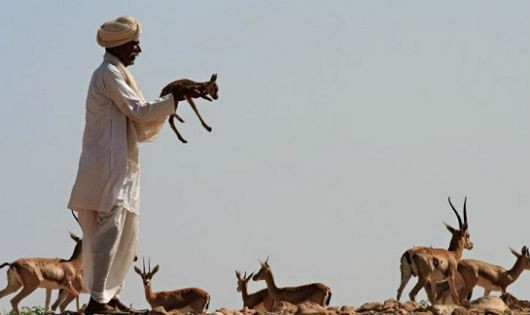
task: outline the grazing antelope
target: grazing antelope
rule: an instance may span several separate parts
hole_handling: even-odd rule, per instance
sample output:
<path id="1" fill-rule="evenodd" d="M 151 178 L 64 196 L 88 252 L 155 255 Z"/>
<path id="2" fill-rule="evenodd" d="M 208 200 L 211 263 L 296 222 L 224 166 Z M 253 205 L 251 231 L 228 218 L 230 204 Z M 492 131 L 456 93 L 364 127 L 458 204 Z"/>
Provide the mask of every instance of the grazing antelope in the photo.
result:
<path id="1" fill-rule="evenodd" d="M 248 294 L 247 286 L 248 282 L 252 277 L 255 273 L 251 273 L 248 277 L 245 272 L 242 278 L 239 271 L 236 271 L 237 283 L 237 291 L 242 293 L 243 306 L 252 309 L 262 312 L 272 312 L 273 308 L 273 300 L 270 295 L 267 288 L 263 289 L 251 294 Z"/>
<path id="2" fill-rule="evenodd" d="M 134 271 L 141 276 L 143 283 L 147 302 L 149 303 L 152 309 L 159 307 L 163 307 L 167 311 L 178 310 L 182 312 L 204 313 L 208 307 L 210 299 L 210 295 L 205 291 L 199 288 L 188 288 L 170 291 L 165 291 L 153 292 L 151 286 L 151 280 L 153 276 L 159 269 L 159 265 L 156 265 L 151 271 L 150 262 L 149 260 L 148 272 L 145 269 L 145 260 L 143 263 L 143 272 L 138 267 L 134 266 Z"/>
<path id="3" fill-rule="evenodd" d="M 173 91 L 182 91 L 188 89 L 194 89 L 200 92 L 200 97 L 210 101 L 218 99 L 218 86 L 216 82 L 217 74 L 212 74 L 210 80 L 205 82 L 197 82 L 187 79 L 182 79 L 171 82 L 162 89 L 160 96 L 163 96 L 169 94 Z M 188 102 L 199 119 L 202 125 L 207 131 L 211 132 L 212 128 L 204 121 L 198 110 L 196 105 L 191 97 L 184 95 L 183 98 L 177 101 L 185 100 Z M 181 122 L 185 122 L 180 116 L 175 113 L 175 114 L 169 116 L 168 121 L 171 127 L 176 134 L 179 140 L 184 143 L 188 141 L 182 137 L 175 125 L 174 119 L 176 118 Z"/>
<path id="4" fill-rule="evenodd" d="M 7 273 L 7 286 L 0 293 L 0 298 L 19 290 L 22 286 L 22 290 L 10 300 L 14 314 L 19 314 L 18 304 L 24 298 L 38 288 L 46 288 L 45 312 L 49 310 L 49 306 L 51 290 L 64 288 L 70 293 L 77 297 L 79 294 L 72 284 L 78 273 L 81 268 L 81 262 L 82 242 L 81 238 L 70 232 L 70 236 L 76 243 L 72 256 L 67 260 L 56 258 L 22 258 L 10 263 L 3 263 L 0 267 L 9 266 Z"/>
<path id="5" fill-rule="evenodd" d="M 313 283 L 295 287 L 290 287 L 278 288 L 275 284 L 271 268 L 268 263 L 268 259 L 264 262 L 260 261 L 261 269 L 251 278 L 255 281 L 262 280 L 266 282 L 268 291 L 273 300 L 273 308 L 276 309 L 281 301 L 285 301 L 296 305 L 306 302 L 312 302 L 324 306 L 328 306 L 331 298 L 331 291 L 329 287 L 321 283 Z"/>
<path id="6" fill-rule="evenodd" d="M 414 247 L 405 251 L 401 258 L 400 271 L 401 269 L 401 281 L 397 295 L 397 300 L 399 300 L 404 288 L 412 276 L 418 276 L 418 281 L 409 294 L 410 300 L 414 301 L 417 294 L 421 288 L 428 284 L 430 285 L 430 289 L 425 288 L 430 302 L 434 304 L 436 292 L 434 288 L 436 280 L 449 279 L 452 297 L 457 296 L 454 280 L 455 274 L 464 249 L 472 250 L 473 246 L 468 229 L 467 212 L 466 206 L 467 198 L 465 199 L 463 208 L 464 222 L 448 197 L 448 201 L 458 220 L 459 226 L 457 230 L 445 222 L 446 227 L 452 235 L 448 250 L 428 247 Z M 456 298 L 453 300 L 458 301 Z"/>
<path id="7" fill-rule="evenodd" d="M 460 303 L 466 298 L 470 299 L 474 287 L 477 286 L 484 288 L 484 296 L 489 296 L 491 291 L 501 291 L 502 294 L 506 294 L 506 290 L 509 285 L 516 281 L 524 270 L 530 270 L 530 254 L 527 246 L 523 246 L 520 253 L 510 247 L 512 254 L 516 256 L 516 260 L 511 269 L 507 270 L 500 266 L 487 263 L 479 260 L 469 259 L 462 259 L 458 265 L 458 271 L 462 280 L 462 286 L 459 291 Z M 448 285 L 445 281 L 437 284 L 437 290 L 439 299 L 443 300 L 447 299 L 449 295 Z"/>

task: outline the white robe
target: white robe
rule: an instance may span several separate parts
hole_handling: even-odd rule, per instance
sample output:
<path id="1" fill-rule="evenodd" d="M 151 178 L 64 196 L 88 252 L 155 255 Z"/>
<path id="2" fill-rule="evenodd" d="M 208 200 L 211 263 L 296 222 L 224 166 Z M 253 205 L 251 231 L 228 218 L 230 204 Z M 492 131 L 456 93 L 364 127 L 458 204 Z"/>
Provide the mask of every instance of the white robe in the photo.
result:
<path id="1" fill-rule="evenodd" d="M 124 208 L 118 206 L 107 212 L 99 212 L 88 210 L 78 210 L 79 221 L 83 230 L 83 249 L 82 258 L 85 286 L 93 299 L 100 303 L 108 303 L 110 299 L 117 297 L 122 288 L 124 280 L 133 262 L 136 253 L 138 229 L 138 216 Z"/>
<path id="2" fill-rule="evenodd" d="M 94 71 L 89 88 L 86 103 L 85 127 L 81 154 L 77 176 L 68 205 L 68 209 L 89 209 L 108 213 L 112 207 L 117 205 L 122 206 L 133 212 L 137 213 L 139 208 L 139 187 L 140 181 L 138 159 L 138 142 L 153 140 L 165 122 L 167 116 L 175 112 L 173 98 L 171 94 L 150 102 L 144 100 L 134 81 L 119 59 L 106 52 L 103 63 Z"/>
<path id="3" fill-rule="evenodd" d="M 86 103 L 86 118 L 82 149 L 77 176 L 68 205 L 69 209 L 78 211 L 83 234 L 83 266 L 86 286 L 92 298 L 101 303 L 106 303 L 120 291 L 124 279 L 132 264 L 136 250 L 138 227 L 139 193 L 139 183 L 138 142 L 153 140 L 165 122 L 167 116 L 176 112 L 172 95 L 168 95 L 151 102 L 145 101 L 132 76 L 118 58 L 106 52 L 102 64 L 94 71 L 89 88 Z"/>

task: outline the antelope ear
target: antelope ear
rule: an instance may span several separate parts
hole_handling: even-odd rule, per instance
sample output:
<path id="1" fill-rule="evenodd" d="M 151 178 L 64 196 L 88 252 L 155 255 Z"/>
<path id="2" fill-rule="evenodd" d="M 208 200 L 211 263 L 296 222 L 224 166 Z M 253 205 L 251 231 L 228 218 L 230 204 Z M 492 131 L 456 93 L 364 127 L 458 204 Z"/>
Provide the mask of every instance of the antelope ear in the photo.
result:
<path id="1" fill-rule="evenodd" d="M 69 234 L 72 239 L 77 242 L 81 241 L 81 238 L 79 237 L 74 233 L 70 231 Z"/>
<path id="2" fill-rule="evenodd" d="M 444 222 L 444 224 L 449 231 L 449 232 L 453 234 L 453 232 L 454 234 L 457 230 L 450 225 L 446 222 Z"/>
<path id="3" fill-rule="evenodd" d="M 142 273 L 140 269 L 136 266 L 134 266 L 134 271 L 140 275 L 142 275 Z"/>
<path id="4" fill-rule="evenodd" d="M 254 275 L 254 272 L 253 272 L 245 279 L 247 280 L 251 279 Z"/>
<path id="5" fill-rule="evenodd" d="M 517 258 L 520 257 L 519 251 L 518 253 L 515 249 L 514 249 L 510 247 L 509 248 L 513 255 L 515 255 Z"/>
<path id="6" fill-rule="evenodd" d="M 240 278 L 240 272 L 239 271 L 235 271 L 236 276 L 239 280 Z"/>
<path id="7" fill-rule="evenodd" d="M 527 256 L 529 255 L 528 248 L 526 245 L 524 245 L 521 250 L 521 254 L 523 255 L 527 255 Z"/>
<path id="8" fill-rule="evenodd" d="M 217 78 L 217 74 L 215 73 L 213 74 L 212 75 L 210 79 L 210 82 L 215 82 Z"/>
<path id="9" fill-rule="evenodd" d="M 159 271 L 159 265 L 156 265 L 153 269 L 151 273 L 151 277 L 152 276 Z"/>

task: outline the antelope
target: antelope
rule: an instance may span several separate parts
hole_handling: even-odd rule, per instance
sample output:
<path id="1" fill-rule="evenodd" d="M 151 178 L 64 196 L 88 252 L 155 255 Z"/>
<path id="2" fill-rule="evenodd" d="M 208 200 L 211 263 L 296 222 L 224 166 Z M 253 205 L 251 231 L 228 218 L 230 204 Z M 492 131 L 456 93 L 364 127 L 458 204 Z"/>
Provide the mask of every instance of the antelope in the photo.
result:
<path id="1" fill-rule="evenodd" d="M 160 96 L 163 96 L 169 94 L 173 91 L 181 91 L 189 89 L 194 89 L 200 92 L 200 97 L 210 101 L 218 99 L 218 86 L 216 82 L 217 74 L 212 74 L 212 75 L 209 81 L 201 82 L 196 82 L 189 79 L 182 79 L 171 82 L 162 89 Z M 179 101 L 185 99 L 189 104 L 199 119 L 203 127 L 209 132 L 213 129 L 204 121 L 198 110 L 196 105 L 191 97 L 185 94 L 182 99 L 177 100 Z M 179 139 L 182 143 L 187 143 L 187 140 L 180 134 L 175 125 L 174 118 L 178 119 L 182 123 L 185 121 L 176 113 L 169 116 L 168 121 L 171 127 Z"/>
<path id="2" fill-rule="evenodd" d="M 516 256 L 516 260 L 511 269 L 507 270 L 500 266 L 487 263 L 479 260 L 469 259 L 462 259 L 458 265 L 458 271 L 463 282 L 459 292 L 460 302 L 466 297 L 470 299 L 474 287 L 477 286 L 484 288 L 484 296 L 489 296 L 491 291 L 501 291 L 502 294 L 506 294 L 506 290 L 509 285 L 516 281 L 524 270 L 530 270 L 530 254 L 527 246 L 523 246 L 520 253 L 510 247 L 512 254 Z M 437 285 L 438 295 L 442 301 L 448 297 L 448 286 L 446 282 L 442 282 Z"/>
<path id="3" fill-rule="evenodd" d="M 436 292 L 434 289 L 435 281 L 448 278 L 451 290 L 451 294 L 458 302 L 454 279 L 457 269 L 457 265 L 461 258 L 464 249 L 472 250 L 473 246 L 468 229 L 467 212 L 466 206 L 467 200 L 466 196 L 463 207 L 464 222 L 453 205 L 449 196 L 448 201 L 458 220 L 459 228 L 456 229 L 444 222 L 447 229 L 452 235 L 449 246 L 447 250 L 443 249 L 428 247 L 414 247 L 405 251 L 401 258 L 400 271 L 401 269 L 401 283 L 398 289 L 397 300 L 399 300 L 404 288 L 412 276 L 418 276 L 418 281 L 409 294 L 410 300 L 415 301 L 416 293 L 429 282 L 430 290 L 426 288 L 427 295 L 432 304 L 435 299 Z"/>
<path id="4" fill-rule="evenodd" d="M 24 298 L 38 288 L 46 288 L 45 312 L 49 310 L 50 295 L 52 289 L 59 289 L 63 288 L 76 297 L 79 295 L 78 291 L 72 284 L 78 273 L 81 268 L 81 262 L 82 242 L 81 238 L 70 232 L 70 236 L 76 243 L 72 256 L 67 260 L 56 258 L 22 258 L 10 263 L 3 263 L 0 267 L 10 266 L 7 272 L 7 285 L 0 293 L 0 298 L 19 290 L 22 286 L 22 290 L 10 300 L 14 314 L 19 314 L 18 304 Z"/>
<path id="5" fill-rule="evenodd" d="M 273 308 L 273 300 L 270 295 L 267 288 L 263 289 L 251 294 L 248 294 L 247 286 L 248 282 L 252 277 L 255 273 L 251 273 L 248 277 L 245 272 L 242 278 L 239 271 L 236 271 L 237 283 L 237 291 L 242 293 L 243 306 L 262 312 L 272 312 Z"/>
<path id="6" fill-rule="evenodd" d="M 312 302 L 324 306 L 328 306 L 331 296 L 331 291 L 329 287 L 321 283 L 314 283 L 293 287 L 278 288 L 275 284 L 271 268 L 268 263 L 268 259 L 264 262 L 260 261 L 261 269 L 251 278 L 255 281 L 264 280 L 267 285 L 267 289 L 270 296 L 273 300 L 273 308 L 276 309 L 281 301 L 285 301 L 296 305 L 306 302 Z"/>
<path id="7" fill-rule="evenodd" d="M 134 266 L 134 271 L 141 276 L 143 283 L 147 302 L 149 303 L 152 309 L 159 307 L 163 307 L 166 311 L 177 310 L 183 312 L 204 313 L 208 307 L 210 299 L 210 295 L 205 291 L 199 288 L 186 288 L 177 290 L 153 292 L 151 286 L 151 280 L 153 276 L 159 269 L 159 265 L 156 265 L 151 271 L 150 262 L 149 260 L 148 272 L 145 269 L 145 259 L 143 262 L 143 271 L 136 266 Z"/>

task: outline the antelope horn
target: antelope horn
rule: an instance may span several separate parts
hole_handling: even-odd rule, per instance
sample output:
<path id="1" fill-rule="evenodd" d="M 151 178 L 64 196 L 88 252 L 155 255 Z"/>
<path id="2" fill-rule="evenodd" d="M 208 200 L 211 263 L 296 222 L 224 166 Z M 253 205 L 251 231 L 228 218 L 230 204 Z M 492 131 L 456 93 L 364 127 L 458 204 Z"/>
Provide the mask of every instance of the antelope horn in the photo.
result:
<path id="1" fill-rule="evenodd" d="M 452 203 L 450 199 L 450 197 L 448 197 L 448 201 L 453 211 L 457 217 L 459 223 L 459 227 L 461 230 L 463 223 L 462 225 L 462 220 L 460 216 Z"/>
<path id="2" fill-rule="evenodd" d="M 150 273 L 151 272 L 150 261 L 150 256 L 148 259 L 148 272 Z"/>
<path id="3" fill-rule="evenodd" d="M 464 223 L 467 227 L 467 207 L 466 209 L 467 196 L 466 196 L 464 201 L 464 205 L 463 209 L 464 213 Z"/>
<path id="4" fill-rule="evenodd" d="M 143 272 L 145 275 L 145 257 L 142 257 Z"/>

